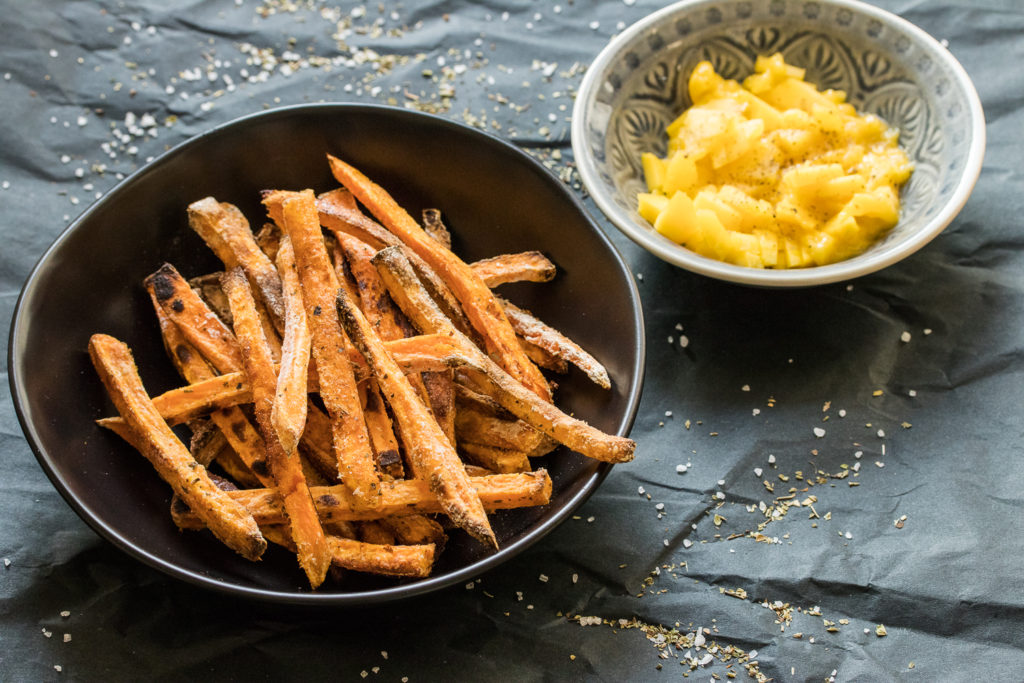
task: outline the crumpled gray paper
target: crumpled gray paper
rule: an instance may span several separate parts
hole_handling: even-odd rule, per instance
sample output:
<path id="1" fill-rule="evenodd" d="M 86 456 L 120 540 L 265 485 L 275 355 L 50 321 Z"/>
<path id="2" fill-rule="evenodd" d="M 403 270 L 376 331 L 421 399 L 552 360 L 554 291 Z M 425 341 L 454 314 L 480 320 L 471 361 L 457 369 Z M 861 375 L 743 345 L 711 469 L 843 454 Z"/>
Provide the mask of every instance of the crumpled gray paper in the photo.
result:
<path id="1" fill-rule="evenodd" d="M 677 680 L 690 670 L 684 659 L 698 627 L 709 631 L 691 657 L 713 659 L 689 676 L 747 679 L 744 667 L 722 661 L 726 647 L 755 650 L 760 672 L 776 680 L 996 680 L 1018 679 L 1024 663 L 1021 419 L 1024 409 L 1024 185 L 1020 170 L 1024 124 L 1024 10 L 1011 0 L 979 6 L 957 0 L 944 3 L 888 2 L 884 5 L 947 42 L 976 82 L 989 124 L 983 175 L 963 212 L 936 240 L 906 262 L 854 282 L 798 291 L 762 291 L 711 281 L 662 263 L 623 238 L 589 206 L 636 273 L 648 330 L 647 386 L 632 436 L 639 442 L 636 462 L 617 467 L 579 514 L 533 548 L 471 583 L 402 603 L 355 610 L 311 611 L 244 603 L 176 582 L 126 556 L 85 527 L 51 486 L 24 441 L 8 392 L 0 394 L 0 642 L 0 678 L 7 680 L 360 680 Z M 280 105 L 322 101 L 384 102 L 432 111 L 518 141 L 574 184 L 568 135 L 572 96 L 585 67 L 613 33 L 660 7 L 654 2 L 348 3 L 225 1 L 181 3 L 3 3 L 0 96 L 0 317 L 9 321 L 21 284 L 45 248 L 77 214 L 151 156 L 236 116 Z M 780 500 L 794 486 L 800 506 Z"/>

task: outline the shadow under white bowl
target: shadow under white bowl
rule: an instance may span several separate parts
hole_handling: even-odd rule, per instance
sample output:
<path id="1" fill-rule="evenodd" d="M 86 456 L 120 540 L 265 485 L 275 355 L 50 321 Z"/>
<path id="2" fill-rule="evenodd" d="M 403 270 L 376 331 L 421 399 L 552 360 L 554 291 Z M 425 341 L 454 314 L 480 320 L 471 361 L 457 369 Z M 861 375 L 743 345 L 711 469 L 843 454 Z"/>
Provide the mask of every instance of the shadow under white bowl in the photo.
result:
<path id="1" fill-rule="evenodd" d="M 663 260 L 686 269 L 726 281 L 768 287 L 798 287 L 842 281 L 875 272 L 916 252 L 946 228 L 965 204 L 980 173 L 985 145 L 985 123 L 980 101 L 969 76 L 949 51 L 924 31 L 898 16 L 853 0 L 687 0 L 662 9 L 621 32 L 593 61 L 581 85 L 572 114 L 572 147 L 582 180 L 599 208 L 628 237 Z M 740 79 L 752 72 L 757 55 L 782 52 L 787 62 L 806 69 L 806 79 L 818 87 L 847 91 L 848 101 L 861 112 L 874 113 L 900 131 L 900 144 L 915 164 L 915 171 L 901 192 L 901 220 L 886 236 L 863 253 L 839 263 L 799 269 L 761 269 L 738 266 L 706 258 L 662 236 L 636 212 L 636 193 L 646 191 L 640 157 L 647 150 L 663 156 L 667 146 L 666 126 L 691 104 L 687 91 L 688 76 L 699 61 L 709 60 L 723 77 Z"/>

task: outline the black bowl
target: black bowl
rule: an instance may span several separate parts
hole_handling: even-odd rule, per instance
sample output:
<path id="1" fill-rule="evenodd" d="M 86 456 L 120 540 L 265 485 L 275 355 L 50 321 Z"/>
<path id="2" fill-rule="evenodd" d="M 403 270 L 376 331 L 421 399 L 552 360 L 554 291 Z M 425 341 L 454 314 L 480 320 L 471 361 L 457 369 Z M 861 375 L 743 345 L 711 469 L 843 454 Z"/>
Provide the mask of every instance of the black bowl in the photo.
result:
<path id="1" fill-rule="evenodd" d="M 145 563 L 186 581 L 242 596 L 290 603 L 351 604 L 397 599 L 467 580 L 524 550 L 569 516 L 597 487 L 611 468 L 561 448 L 541 461 L 554 481 L 554 494 L 548 506 L 495 513 L 491 519 L 501 547 L 493 552 L 456 530 L 429 579 L 402 581 L 349 574 L 342 583 L 310 591 L 293 555 L 273 547 L 258 564 L 241 559 L 206 532 L 179 532 L 169 517 L 170 490 L 140 455 L 93 421 L 115 412 L 87 356 L 87 340 L 97 331 L 113 335 L 130 345 L 149 393 L 157 394 L 181 383 L 165 355 L 141 280 L 167 260 L 189 277 L 219 269 L 218 261 L 187 225 L 185 207 L 207 194 L 238 205 L 256 226 L 263 220 L 259 191 L 268 188 L 323 191 L 335 187 L 324 155 L 329 152 L 354 164 L 387 189 L 415 216 L 425 207 L 440 207 L 453 234 L 453 249 L 468 261 L 503 253 L 539 248 L 560 267 L 552 283 L 505 285 L 502 293 L 575 339 L 606 365 L 613 381 L 612 391 L 599 390 L 577 371 L 559 380 L 558 405 L 604 431 L 624 435 L 631 427 L 639 400 L 645 358 L 642 315 L 633 278 L 614 248 L 587 215 L 578 199 L 540 164 L 515 147 L 489 135 L 437 117 L 386 107 L 334 104 L 284 108 L 239 119 L 185 142 L 132 176 L 80 216 L 45 253 L 26 282 L 13 317 L 9 348 L 10 383 L 19 419 L 40 464 L 72 508 L 101 535 Z"/>

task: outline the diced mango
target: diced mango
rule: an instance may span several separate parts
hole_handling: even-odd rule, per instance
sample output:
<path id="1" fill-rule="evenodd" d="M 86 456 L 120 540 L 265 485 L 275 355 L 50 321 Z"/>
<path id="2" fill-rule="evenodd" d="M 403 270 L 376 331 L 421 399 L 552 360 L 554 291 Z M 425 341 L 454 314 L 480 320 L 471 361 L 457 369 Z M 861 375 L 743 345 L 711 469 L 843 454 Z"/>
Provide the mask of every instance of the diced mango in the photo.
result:
<path id="1" fill-rule="evenodd" d="M 741 83 L 720 77 L 709 62 L 698 64 L 687 83 L 693 104 L 668 126 L 668 155 L 663 159 L 649 153 L 641 156 L 648 192 L 638 193 L 638 212 L 663 235 L 705 256 L 748 267 L 789 268 L 821 265 L 857 255 L 899 220 L 898 190 L 914 169 L 906 154 L 898 148 L 898 135 L 875 116 L 859 116 L 841 90 L 818 91 L 804 80 L 804 70 L 786 63 L 780 54 L 758 57 L 754 72 Z"/>
<path id="2" fill-rule="evenodd" d="M 638 213 L 646 220 L 653 225 L 662 211 L 666 208 L 669 202 L 668 198 L 661 194 L 653 193 L 638 193 Z"/>
<path id="3" fill-rule="evenodd" d="M 686 244 L 692 248 L 696 249 L 699 241 L 694 238 L 698 236 L 696 214 L 693 202 L 685 192 L 676 192 L 669 200 L 654 222 L 654 226 L 657 231 L 671 240 L 681 244 Z"/>
<path id="4" fill-rule="evenodd" d="M 642 154 L 641 159 L 646 184 L 648 188 L 649 192 L 663 191 L 666 172 L 666 162 L 652 153 L 647 152 Z"/>

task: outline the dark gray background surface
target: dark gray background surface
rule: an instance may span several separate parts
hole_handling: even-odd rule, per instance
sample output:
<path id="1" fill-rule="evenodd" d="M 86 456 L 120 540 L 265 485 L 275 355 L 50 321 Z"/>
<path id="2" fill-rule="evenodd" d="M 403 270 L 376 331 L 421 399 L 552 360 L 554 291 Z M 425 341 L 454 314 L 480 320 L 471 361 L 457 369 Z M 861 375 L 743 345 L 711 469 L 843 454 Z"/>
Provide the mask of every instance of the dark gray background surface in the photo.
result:
<path id="1" fill-rule="evenodd" d="M 172 580 L 121 553 L 81 522 L 47 481 L 23 436 L 7 391 L 0 392 L 0 658 L 0 680 L 262 680 L 334 678 L 380 680 L 675 680 L 687 671 L 671 652 L 666 660 L 639 629 L 580 625 L 567 615 L 716 629 L 715 641 L 757 651 L 762 671 L 777 680 L 909 680 L 1020 680 L 1024 669 L 1024 474 L 1019 466 L 1024 406 L 1024 183 L 1018 167 L 1024 157 L 1024 8 L 1014 1 L 974 3 L 962 1 L 883 3 L 949 45 L 975 81 L 987 115 L 988 147 L 981 178 L 963 213 L 933 243 L 903 263 L 855 282 L 787 292 L 746 289 L 698 277 L 658 261 L 622 237 L 594 211 L 637 276 L 647 325 L 648 357 L 644 399 L 632 435 L 639 442 L 636 462 L 616 468 L 578 516 L 523 554 L 472 583 L 404 603 L 358 610 L 306 611 L 237 602 Z M 421 108 L 478 125 L 532 150 L 570 181 L 569 115 L 583 69 L 613 34 L 660 6 L 653 2 L 454 3 L 349 4 L 218 0 L 207 2 L 3 2 L 0 28 L 0 320 L 9 321 L 22 283 L 45 248 L 87 205 L 153 156 L 216 124 L 272 106 L 321 101 L 381 102 Z M 839 473 L 860 461 L 859 473 L 812 487 L 817 520 L 800 507 L 763 529 L 775 544 L 727 536 L 753 530 L 764 515 L 747 509 L 802 483 L 776 475 Z M 782 633 L 771 603 L 791 604 L 792 621 Z M 704 680 L 728 673 L 718 660 L 689 676 Z M 719 592 L 744 588 L 746 601 Z M 6 375 L 6 327 L 0 357 Z"/>

